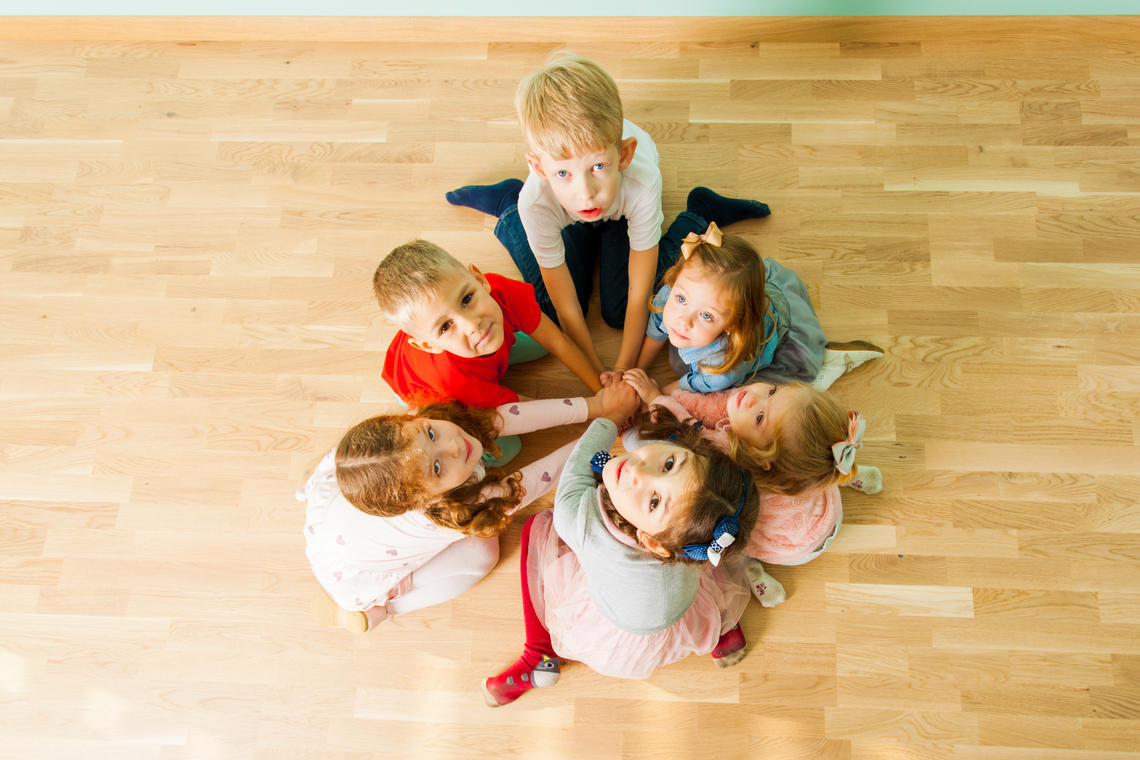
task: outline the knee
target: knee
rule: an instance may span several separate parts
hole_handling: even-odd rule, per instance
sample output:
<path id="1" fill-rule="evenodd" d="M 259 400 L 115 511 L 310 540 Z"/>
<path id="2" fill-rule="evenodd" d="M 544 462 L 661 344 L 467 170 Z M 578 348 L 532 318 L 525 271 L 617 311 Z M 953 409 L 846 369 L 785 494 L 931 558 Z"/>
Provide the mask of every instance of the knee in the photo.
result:
<path id="1" fill-rule="evenodd" d="M 481 577 L 487 574 L 497 565 L 500 554 L 499 540 L 496 538 L 478 539 L 477 550 L 473 558 L 472 569 L 475 572 Z"/>
<path id="2" fill-rule="evenodd" d="M 611 327 L 619 330 L 624 328 L 624 324 L 626 308 L 626 304 L 624 300 L 619 304 L 615 304 L 603 305 L 601 311 L 602 317 L 605 323 Z"/>

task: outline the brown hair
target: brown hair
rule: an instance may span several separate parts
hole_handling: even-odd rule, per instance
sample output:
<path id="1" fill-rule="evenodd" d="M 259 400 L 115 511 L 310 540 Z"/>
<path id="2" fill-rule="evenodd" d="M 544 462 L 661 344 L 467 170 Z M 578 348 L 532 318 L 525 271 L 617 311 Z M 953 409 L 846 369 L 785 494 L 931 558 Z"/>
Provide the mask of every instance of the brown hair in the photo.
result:
<path id="1" fill-rule="evenodd" d="M 699 565 L 702 561 L 679 555 L 688 544 L 708 544 L 713 538 L 714 530 L 720 517 L 734 515 L 744 493 L 744 505 L 738 520 L 740 528 L 735 542 L 725 549 L 725 556 L 743 550 L 757 517 L 759 506 L 758 492 L 744 471 L 726 455 L 702 436 L 699 425 L 691 422 L 681 423 L 671 411 L 663 407 L 655 406 L 639 415 L 635 422 L 638 435 L 643 441 L 669 441 L 690 450 L 695 456 L 697 483 L 691 494 L 692 500 L 677 511 L 678 516 L 666 529 L 651 537 L 672 554 L 660 560 L 665 563 L 680 562 Z M 636 541 L 637 529 L 617 512 L 604 486 L 600 490 L 603 507 L 617 527 Z"/>
<path id="2" fill-rule="evenodd" d="M 516 92 L 515 105 L 523 132 L 531 149 L 559 160 L 620 143 L 623 132 L 623 112 L 617 85 L 609 74 L 597 63 L 562 51 L 552 55 L 544 67 L 521 81 Z"/>
<path id="3" fill-rule="evenodd" d="M 437 295 L 441 284 L 446 277 L 455 273 L 468 271 L 465 266 L 440 246 L 425 240 L 417 239 L 396 247 L 379 263 L 373 275 L 373 291 L 383 316 L 388 320 L 401 327 L 407 324 L 414 310 L 424 302 Z"/>
<path id="4" fill-rule="evenodd" d="M 421 511 L 435 524 L 467 534 L 486 538 L 498 535 L 509 520 L 508 511 L 520 504 L 523 493 L 518 477 L 502 469 L 490 471 L 480 481 L 464 483 L 438 497 L 424 490 L 421 468 L 407 454 L 414 434 L 408 424 L 418 418 L 450 421 L 480 440 L 486 450 L 496 455 L 501 452 L 494 441 L 495 410 L 472 408 L 453 402 L 430 405 L 406 414 L 376 416 L 360 422 L 344 435 L 336 450 L 336 475 L 339 488 L 349 502 L 366 514 L 389 517 L 417 510 Z M 484 485 L 500 480 L 508 486 L 509 496 L 480 499 Z"/>
<path id="5" fill-rule="evenodd" d="M 837 471 L 831 448 L 833 444 L 846 440 L 848 429 L 848 412 L 832 394 L 795 382 L 792 386 L 806 391 L 802 403 L 783 418 L 784 425 L 776 424 L 772 443 L 764 449 L 756 448 L 729 429 L 730 450 L 734 458 L 752 471 L 758 485 L 765 490 L 787 495 L 796 495 L 846 481 L 856 476 L 857 466 L 846 476 Z"/>
<path id="6" fill-rule="evenodd" d="M 702 369 L 712 374 L 724 373 L 742 363 L 750 361 L 758 355 L 760 349 L 772 336 L 765 335 L 765 314 L 768 308 L 765 268 L 763 260 L 755 249 L 743 237 L 725 234 L 719 247 L 702 241 L 688 258 L 682 258 L 665 272 L 663 283 L 671 288 L 685 267 L 697 265 L 718 279 L 726 299 L 731 322 L 725 329 L 726 345 L 723 363 L 714 367 L 701 365 Z M 657 313 L 663 310 L 651 303 L 650 308 Z"/>

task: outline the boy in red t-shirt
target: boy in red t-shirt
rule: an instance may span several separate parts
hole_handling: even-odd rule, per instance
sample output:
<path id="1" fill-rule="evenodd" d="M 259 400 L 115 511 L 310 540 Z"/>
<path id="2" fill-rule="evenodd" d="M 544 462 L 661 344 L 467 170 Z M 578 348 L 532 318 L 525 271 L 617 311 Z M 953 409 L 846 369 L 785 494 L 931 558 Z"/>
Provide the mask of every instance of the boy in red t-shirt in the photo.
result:
<path id="1" fill-rule="evenodd" d="M 374 292 L 385 319 L 400 328 L 388 348 L 381 376 L 409 406 L 453 400 L 472 406 L 488 408 L 519 400 L 519 395 L 501 384 L 520 332 L 528 336 L 541 347 L 558 358 L 595 393 L 601 388 L 600 379 L 586 355 L 539 309 L 532 285 L 493 274 L 484 275 L 474 264 L 467 268 L 443 249 L 422 239 L 396 247 L 378 266 L 373 277 Z"/>

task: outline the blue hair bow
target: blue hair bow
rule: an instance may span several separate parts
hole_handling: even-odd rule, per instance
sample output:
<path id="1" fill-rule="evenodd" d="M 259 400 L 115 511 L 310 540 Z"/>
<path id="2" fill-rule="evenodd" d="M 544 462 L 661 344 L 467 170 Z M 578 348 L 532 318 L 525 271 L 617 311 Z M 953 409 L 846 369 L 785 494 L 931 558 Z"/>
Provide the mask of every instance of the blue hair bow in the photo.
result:
<path id="1" fill-rule="evenodd" d="M 590 461 L 591 469 L 598 474 L 602 474 L 604 467 L 612 457 L 610 453 L 602 451 L 599 451 L 594 454 Z"/>
<path id="2" fill-rule="evenodd" d="M 682 552 L 678 555 L 701 561 L 708 561 L 715 566 L 719 565 L 723 551 L 735 541 L 740 529 L 739 520 L 748 490 L 748 477 L 741 468 L 742 486 L 742 491 L 737 509 L 732 516 L 725 515 L 719 518 L 714 528 L 712 541 L 706 543 L 685 545 Z"/>

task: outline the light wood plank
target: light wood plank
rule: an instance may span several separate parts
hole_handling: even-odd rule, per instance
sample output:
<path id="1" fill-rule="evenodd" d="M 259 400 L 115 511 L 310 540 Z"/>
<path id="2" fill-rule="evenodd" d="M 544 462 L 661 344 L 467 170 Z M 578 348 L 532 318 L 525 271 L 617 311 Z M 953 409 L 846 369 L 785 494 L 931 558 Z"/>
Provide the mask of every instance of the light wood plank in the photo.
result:
<path id="1" fill-rule="evenodd" d="M 1140 229 L 1140 16 L 1099 17 L 616 19 L 6 17 L 0 27 L 0 705 L 1 757 L 303 760 L 376 757 L 727 758 L 1102 760 L 1140 758 L 1140 273 L 1135 245 Z M 638 682 L 620 682 L 568 663 L 560 683 L 497 712 L 482 706 L 477 683 L 519 656 L 518 522 L 503 535 L 500 566 L 462 598 L 393 620 L 363 638 L 315 625 L 295 487 L 349 425 L 395 402 L 378 373 L 392 330 L 377 317 L 368 279 L 378 259 L 394 245 L 422 235 L 486 270 L 516 275 L 486 216 L 444 203 L 446 189 L 523 174 L 525 149 L 511 106 L 516 81 L 561 46 L 597 59 L 617 77 L 627 115 L 654 136 L 661 154 L 665 215 L 673 217 L 694 184 L 769 202 L 773 216 L 732 229 L 802 275 L 829 337 L 873 339 L 888 355 L 838 380 L 833 391 L 871 423 L 860 460 L 884 469 L 886 489 L 875 497 L 844 490 L 844 526 L 828 552 L 807 566 L 771 569 L 791 593 L 783 607 L 746 610 L 749 655 L 732 671 L 692 657 Z M 583 387 L 551 358 L 511 370 L 508 381 L 528 395 L 579 394 Z M 571 439 L 582 427 L 527 436 L 524 460 Z M 618 333 L 599 324 L 595 303 L 591 323 L 603 358 L 616 355 Z"/>

